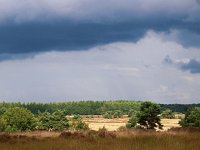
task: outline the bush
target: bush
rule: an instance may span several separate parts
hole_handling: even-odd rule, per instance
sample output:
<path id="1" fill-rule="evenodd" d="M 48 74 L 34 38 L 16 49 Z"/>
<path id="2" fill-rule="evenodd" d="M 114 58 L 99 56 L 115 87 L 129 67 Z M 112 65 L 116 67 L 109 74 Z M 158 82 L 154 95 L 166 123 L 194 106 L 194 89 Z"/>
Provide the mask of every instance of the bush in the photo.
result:
<path id="1" fill-rule="evenodd" d="M 57 130 L 61 130 L 68 129 L 69 127 L 69 123 L 64 114 L 62 111 L 58 110 L 59 111 L 56 111 L 51 114 L 49 112 L 39 113 L 38 116 L 38 129 L 43 130 L 52 130 L 50 129 Z"/>
<path id="2" fill-rule="evenodd" d="M 173 110 L 167 109 L 163 111 L 161 115 L 162 118 L 172 119 L 176 117 L 175 116 L 173 112 L 171 111 Z"/>
<path id="3" fill-rule="evenodd" d="M 135 116 L 136 116 L 136 115 L 138 112 L 138 110 L 132 109 L 130 109 L 128 113 L 128 117 Z"/>
<path id="4" fill-rule="evenodd" d="M 185 118 L 180 121 L 179 124 L 183 127 L 199 127 L 200 129 L 200 107 L 194 107 L 196 108 L 189 109 L 185 116 Z"/>
<path id="5" fill-rule="evenodd" d="M 103 138 L 107 137 L 116 138 L 116 136 L 115 132 L 109 131 L 105 128 L 105 126 L 102 127 L 104 128 L 99 128 L 98 132 L 98 136 Z"/>
<path id="6" fill-rule="evenodd" d="M 113 112 L 112 111 L 108 111 L 103 114 L 103 118 L 110 119 L 114 118 L 113 117 Z"/>
<path id="7" fill-rule="evenodd" d="M 117 130 L 118 131 L 126 131 L 127 129 L 128 128 L 124 126 L 120 126 Z"/>
<path id="8" fill-rule="evenodd" d="M 138 120 L 136 116 L 132 116 L 129 120 L 127 124 L 126 125 L 127 128 L 132 128 L 136 126 L 137 124 L 137 122 Z"/>
<path id="9" fill-rule="evenodd" d="M 15 108 L 10 108 L 4 113 L 2 117 L 3 117 L 3 118 L 6 122 L 6 126 L 5 130 L 8 131 L 22 131 L 31 130 L 35 129 L 36 125 L 36 120 L 33 114 L 28 110 L 24 108 L 14 107 Z"/>
<path id="10" fill-rule="evenodd" d="M 81 116 L 79 115 L 74 115 L 74 116 L 70 121 L 70 126 L 72 130 L 77 130 L 75 131 L 83 130 L 85 131 L 90 129 L 89 128 L 88 124 L 85 123 L 85 121 L 84 123 Z"/>
<path id="11" fill-rule="evenodd" d="M 117 118 L 121 118 L 123 116 L 123 112 L 120 110 L 117 110 L 113 111 L 108 111 L 103 114 L 103 118 L 110 119 Z"/>
<path id="12" fill-rule="evenodd" d="M 114 110 L 113 117 L 114 118 L 121 118 L 123 115 L 122 111 L 118 110 L 116 110 L 115 112 Z"/>

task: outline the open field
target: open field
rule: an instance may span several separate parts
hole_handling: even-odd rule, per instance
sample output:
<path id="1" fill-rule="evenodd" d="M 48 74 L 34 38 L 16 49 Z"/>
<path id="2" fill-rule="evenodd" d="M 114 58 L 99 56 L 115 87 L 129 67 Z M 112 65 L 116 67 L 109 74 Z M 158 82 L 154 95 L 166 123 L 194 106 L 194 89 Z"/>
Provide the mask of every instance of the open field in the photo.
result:
<path id="1" fill-rule="evenodd" d="M 128 121 L 129 118 L 127 116 L 123 116 L 123 118 L 106 119 L 101 116 L 94 116 L 93 118 L 87 117 L 83 117 L 84 122 L 88 123 L 89 124 L 89 128 L 93 130 L 98 130 L 98 129 L 103 127 L 104 125 L 105 127 L 108 131 L 116 131 L 119 127 L 124 126 L 125 126 Z M 181 126 L 177 123 L 181 120 L 179 119 L 162 119 L 161 122 L 164 125 L 163 129 L 164 131 L 169 129 L 173 127 L 179 127 Z"/>
<path id="2" fill-rule="evenodd" d="M 110 137 L 95 137 L 91 136 L 81 137 L 83 136 L 61 138 L 57 132 L 55 136 L 47 138 L 28 137 L 24 136 L 12 137 L 14 138 L 4 136 L 0 136 L 0 150 L 95 150 L 93 149 L 100 150 L 172 150 L 170 149 L 177 150 L 199 150 L 200 146 L 200 132 L 177 132 L 179 133 L 173 132 L 137 132 L 126 131 L 122 132 L 117 132 L 117 137 L 114 138 Z M 31 134 L 33 133 L 28 133 Z"/>

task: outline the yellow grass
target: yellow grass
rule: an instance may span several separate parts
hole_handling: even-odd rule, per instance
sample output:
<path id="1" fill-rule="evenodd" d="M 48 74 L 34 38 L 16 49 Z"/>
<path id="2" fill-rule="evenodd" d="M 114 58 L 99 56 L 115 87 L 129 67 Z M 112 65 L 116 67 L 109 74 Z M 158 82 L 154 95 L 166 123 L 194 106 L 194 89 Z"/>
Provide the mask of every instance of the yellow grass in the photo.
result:
<path id="1" fill-rule="evenodd" d="M 105 125 L 105 128 L 109 131 L 116 131 L 119 127 L 124 126 L 125 126 L 128 121 L 129 118 L 127 116 L 123 116 L 123 118 L 106 119 L 101 116 L 90 118 L 84 116 L 83 118 L 84 122 L 86 122 L 89 126 L 90 129 L 95 130 L 99 130 L 97 129 L 104 127 Z M 163 130 L 164 131 L 169 129 L 173 127 L 179 127 L 181 126 L 177 123 L 181 120 L 179 119 L 161 119 L 161 123 L 164 125 Z"/>
<path id="2" fill-rule="evenodd" d="M 33 138 L 16 138 L 3 141 L 2 142 L 0 138 L 0 150 L 95 150 L 151 150 L 199 150 L 200 146 L 200 132 L 194 133 L 183 132 L 181 133 L 175 133 L 173 134 L 165 132 L 141 132 L 134 134 L 122 137 L 112 138 L 107 137 L 105 138 L 96 137 L 94 138 L 90 137 L 78 138 L 60 138 L 56 137 L 52 138 L 37 139 Z"/>

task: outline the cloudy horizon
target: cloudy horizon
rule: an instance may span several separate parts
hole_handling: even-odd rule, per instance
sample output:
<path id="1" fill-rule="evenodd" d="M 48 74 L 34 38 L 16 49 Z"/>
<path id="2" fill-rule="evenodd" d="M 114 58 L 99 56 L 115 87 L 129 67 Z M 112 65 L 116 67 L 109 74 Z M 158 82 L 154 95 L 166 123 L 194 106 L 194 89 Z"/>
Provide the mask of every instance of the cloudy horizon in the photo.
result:
<path id="1" fill-rule="evenodd" d="M 164 0 L 149 0 L 148 2 L 144 0 L 110 0 L 104 1 L 90 0 L 23 0 L 19 2 L 16 0 L 0 1 L 0 101 L 13 102 L 13 101 L 30 102 L 50 102 L 88 100 L 150 100 L 160 103 L 200 103 L 200 97 L 200 15 L 200 0 L 176 0 L 172 2 Z"/>

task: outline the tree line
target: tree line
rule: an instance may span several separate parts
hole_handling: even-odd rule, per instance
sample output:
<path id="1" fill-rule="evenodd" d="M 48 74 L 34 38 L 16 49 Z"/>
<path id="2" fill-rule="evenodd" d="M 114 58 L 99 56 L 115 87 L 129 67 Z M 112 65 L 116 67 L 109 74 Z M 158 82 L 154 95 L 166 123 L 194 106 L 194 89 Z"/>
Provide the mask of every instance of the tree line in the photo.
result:
<path id="1" fill-rule="evenodd" d="M 80 101 L 76 102 L 67 102 L 47 103 L 34 103 L 36 102 L 28 103 L 23 103 L 17 102 L 19 103 L 13 103 L 1 102 L 0 105 L 0 114 L 4 113 L 7 110 L 5 109 L 16 107 L 21 107 L 25 108 L 29 110 L 34 114 L 38 114 L 40 112 L 47 112 L 51 113 L 57 111 L 55 110 L 59 110 L 63 111 L 65 115 L 79 114 L 80 115 L 100 115 L 108 111 L 112 111 L 119 110 L 123 112 L 123 114 L 128 114 L 129 110 L 132 109 L 138 109 L 141 102 L 137 101 Z"/>
<path id="2" fill-rule="evenodd" d="M 65 115 L 79 114 L 80 115 L 101 115 L 106 113 L 107 112 L 120 111 L 120 113 L 128 115 L 131 113 L 130 110 L 135 110 L 133 111 L 139 110 L 139 108 L 142 102 L 138 101 L 126 101 L 120 100 L 122 101 L 88 101 L 68 102 L 47 103 L 37 103 L 33 102 L 29 103 L 19 103 L 21 102 L 13 103 L 1 102 L 0 105 L 0 115 L 4 113 L 8 108 L 18 107 L 22 107 L 27 109 L 32 112 L 30 113 L 36 114 L 44 112 L 54 113 L 57 109 L 63 111 Z M 161 111 L 168 109 L 172 110 L 174 112 L 186 113 L 189 108 L 200 107 L 200 104 L 160 104 L 160 107 Z"/>

